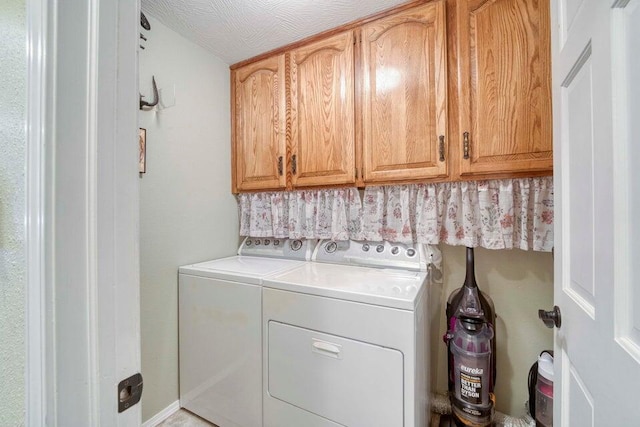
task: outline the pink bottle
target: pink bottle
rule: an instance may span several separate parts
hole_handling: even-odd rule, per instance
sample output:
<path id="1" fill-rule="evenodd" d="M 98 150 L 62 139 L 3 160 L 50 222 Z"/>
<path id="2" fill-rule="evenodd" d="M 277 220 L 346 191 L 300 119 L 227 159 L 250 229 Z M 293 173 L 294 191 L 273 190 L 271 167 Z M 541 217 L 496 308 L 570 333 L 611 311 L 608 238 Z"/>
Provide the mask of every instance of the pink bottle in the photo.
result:
<path id="1" fill-rule="evenodd" d="M 541 427 L 553 427 L 553 381 L 554 377 L 553 360 L 553 356 L 544 351 L 538 358 L 538 374 L 536 386 L 535 400 L 536 398 L 535 410 L 536 426 Z"/>

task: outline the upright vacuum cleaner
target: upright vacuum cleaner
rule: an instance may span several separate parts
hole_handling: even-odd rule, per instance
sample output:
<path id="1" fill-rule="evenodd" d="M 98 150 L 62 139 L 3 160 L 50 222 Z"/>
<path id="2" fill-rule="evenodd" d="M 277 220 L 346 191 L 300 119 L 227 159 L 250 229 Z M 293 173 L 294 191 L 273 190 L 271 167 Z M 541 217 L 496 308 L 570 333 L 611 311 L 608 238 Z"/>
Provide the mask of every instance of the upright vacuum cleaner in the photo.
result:
<path id="1" fill-rule="evenodd" d="M 466 277 L 462 287 L 452 292 L 448 299 L 446 311 L 448 330 L 443 338 L 448 348 L 448 383 L 454 421 L 457 426 L 483 427 L 492 425 L 493 419 L 495 399 L 493 392 L 496 378 L 495 308 L 491 298 L 479 289 L 475 278 L 474 267 L 474 248 L 466 248 Z"/>

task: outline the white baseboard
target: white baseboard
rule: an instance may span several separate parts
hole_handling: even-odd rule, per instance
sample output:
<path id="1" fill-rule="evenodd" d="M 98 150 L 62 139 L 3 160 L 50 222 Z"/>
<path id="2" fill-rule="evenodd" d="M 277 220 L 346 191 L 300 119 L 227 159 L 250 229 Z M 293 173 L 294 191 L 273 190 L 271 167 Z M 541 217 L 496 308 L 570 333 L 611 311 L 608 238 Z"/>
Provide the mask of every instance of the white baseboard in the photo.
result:
<path id="1" fill-rule="evenodd" d="M 141 427 L 154 427 L 156 426 L 168 418 L 180 409 L 180 404 L 178 399 L 162 410 L 150 419 L 143 423 Z"/>

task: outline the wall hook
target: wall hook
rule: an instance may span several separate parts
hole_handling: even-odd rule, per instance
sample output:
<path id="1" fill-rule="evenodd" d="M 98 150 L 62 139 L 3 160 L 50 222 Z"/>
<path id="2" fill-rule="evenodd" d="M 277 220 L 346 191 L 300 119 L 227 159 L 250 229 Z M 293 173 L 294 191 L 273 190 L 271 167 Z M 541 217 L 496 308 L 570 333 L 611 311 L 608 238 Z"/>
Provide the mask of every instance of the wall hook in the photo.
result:
<path id="1" fill-rule="evenodd" d="M 157 105 L 159 101 L 159 98 L 158 91 L 155 79 L 155 76 L 152 76 L 153 97 L 153 101 L 151 102 L 147 102 L 143 100 L 143 96 L 144 95 L 140 94 L 140 110 L 143 110 L 143 107 L 153 107 Z"/>
<path id="2" fill-rule="evenodd" d="M 150 23 L 142 11 L 140 14 L 141 25 L 145 30 L 149 31 L 151 28 Z"/>
<path id="3" fill-rule="evenodd" d="M 144 14 L 145 13 L 140 12 L 140 24 L 142 28 L 148 31 L 150 31 L 151 27 L 149 22 Z M 140 38 L 145 41 L 147 41 L 147 39 L 141 32 L 140 34 Z M 141 43 L 140 46 L 141 49 L 145 49 L 145 48 Z"/>

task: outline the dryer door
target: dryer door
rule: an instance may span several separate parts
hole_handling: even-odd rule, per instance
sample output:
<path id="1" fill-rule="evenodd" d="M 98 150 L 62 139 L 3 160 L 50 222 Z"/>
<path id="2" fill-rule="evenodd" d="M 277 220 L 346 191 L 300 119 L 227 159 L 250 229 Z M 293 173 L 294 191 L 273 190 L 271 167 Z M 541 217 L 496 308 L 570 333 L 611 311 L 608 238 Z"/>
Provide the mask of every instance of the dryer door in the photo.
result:
<path id="1" fill-rule="evenodd" d="M 270 320 L 268 327 L 268 391 L 271 396 L 301 409 L 345 426 L 392 427 L 403 427 L 403 355 L 399 351 L 314 331 Z"/>

